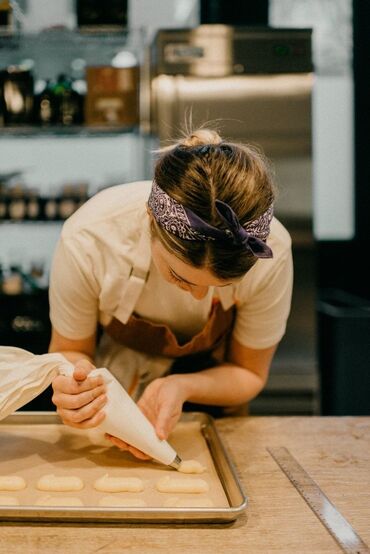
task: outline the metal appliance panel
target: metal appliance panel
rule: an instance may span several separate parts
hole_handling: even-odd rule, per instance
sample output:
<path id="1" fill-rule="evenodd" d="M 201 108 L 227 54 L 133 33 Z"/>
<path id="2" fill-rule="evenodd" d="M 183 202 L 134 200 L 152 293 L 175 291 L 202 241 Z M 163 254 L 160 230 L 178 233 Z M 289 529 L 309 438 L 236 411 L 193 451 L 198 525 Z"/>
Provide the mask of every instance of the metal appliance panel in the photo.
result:
<path id="1" fill-rule="evenodd" d="M 153 75 L 165 74 L 170 75 L 195 75 L 204 77 L 225 76 L 235 74 L 292 73 L 312 71 L 311 52 L 311 29 L 276 29 L 265 27 L 235 27 L 224 25 L 201 25 L 193 29 L 181 29 L 159 30 L 153 42 L 151 50 L 151 66 Z"/>
<path id="2" fill-rule="evenodd" d="M 160 75 L 153 79 L 152 84 L 153 131 L 157 132 L 161 143 L 178 135 L 187 115 L 191 112 L 194 127 L 209 120 L 219 122 L 223 136 L 231 140 L 244 141 L 261 145 L 267 156 L 276 157 L 281 156 L 310 155 L 311 147 L 311 103 L 312 73 L 297 74 L 238 76 L 234 75 L 222 78 L 208 78 Z"/>

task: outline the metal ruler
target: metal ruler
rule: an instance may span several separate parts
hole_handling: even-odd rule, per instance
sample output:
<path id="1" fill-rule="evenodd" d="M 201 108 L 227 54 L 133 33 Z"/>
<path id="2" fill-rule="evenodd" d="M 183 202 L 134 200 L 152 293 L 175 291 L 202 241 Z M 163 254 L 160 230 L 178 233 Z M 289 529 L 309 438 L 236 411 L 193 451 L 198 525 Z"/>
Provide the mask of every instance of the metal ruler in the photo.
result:
<path id="1" fill-rule="evenodd" d="M 370 549 L 363 541 L 348 522 L 325 495 L 317 484 L 303 468 L 285 447 L 276 447 L 272 448 L 267 448 L 268 451 L 301 495 L 312 510 L 338 543 L 344 552 L 352 554 L 370 554 Z"/>

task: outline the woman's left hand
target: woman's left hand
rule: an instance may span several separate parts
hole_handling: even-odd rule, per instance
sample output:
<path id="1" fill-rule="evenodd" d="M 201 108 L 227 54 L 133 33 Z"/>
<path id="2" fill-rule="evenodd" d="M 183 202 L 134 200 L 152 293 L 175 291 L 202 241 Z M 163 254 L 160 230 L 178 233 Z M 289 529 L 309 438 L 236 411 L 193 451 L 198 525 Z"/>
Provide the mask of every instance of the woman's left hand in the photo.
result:
<path id="1" fill-rule="evenodd" d="M 180 375 L 172 375 L 156 379 L 147 386 L 137 404 L 140 409 L 153 425 L 159 438 L 166 439 L 175 426 L 181 415 L 183 405 L 187 398 Z M 123 450 L 127 450 L 140 459 L 149 459 L 151 458 L 134 447 L 117 438 L 110 435 L 106 435 L 111 442 Z"/>
<path id="2" fill-rule="evenodd" d="M 175 426 L 181 415 L 183 405 L 187 398 L 186 392 L 180 375 L 175 374 L 156 379 L 147 386 L 138 402 L 138 406 L 153 425 L 159 438 L 166 439 Z"/>

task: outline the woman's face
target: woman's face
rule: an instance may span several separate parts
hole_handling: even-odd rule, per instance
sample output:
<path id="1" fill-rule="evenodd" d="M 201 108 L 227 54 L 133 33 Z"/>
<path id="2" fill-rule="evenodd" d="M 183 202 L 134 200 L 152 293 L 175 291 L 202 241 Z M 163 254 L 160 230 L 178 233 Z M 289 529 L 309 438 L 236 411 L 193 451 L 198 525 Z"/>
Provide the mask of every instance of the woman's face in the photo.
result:
<path id="1" fill-rule="evenodd" d="M 196 268 L 187 264 L 169 252 L 157 238 L 152 239 L 152 256 L 154 264 L 164 279 L 168 282 L 174 284 L 183 290 L 191 293 L 193 297 L 199 300 L 203 299 L 207 295 L 209 286 L 222 287 L 233 283 L 230 281 L 226 281 L 216 278 L 207 268 Z"/>

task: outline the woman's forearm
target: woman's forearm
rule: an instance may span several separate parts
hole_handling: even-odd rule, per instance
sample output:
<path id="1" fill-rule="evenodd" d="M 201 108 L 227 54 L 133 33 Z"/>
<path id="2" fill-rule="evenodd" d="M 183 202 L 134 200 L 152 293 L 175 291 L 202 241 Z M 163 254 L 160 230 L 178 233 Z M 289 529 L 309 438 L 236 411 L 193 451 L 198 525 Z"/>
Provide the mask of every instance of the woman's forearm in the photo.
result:
<path id="1" fill-rule="evenodd" d="M 94 358 L 96 343 L 96 338 L 95 333 L 85 339 L 78 339 L 74 340 L 67 338 L 62 335 L 52 326 L 52 331 L 51 340 L 49 346 L 49 353 L 57 352 L 63 354 L 68 361 L 74 364 L 84 358 L 94 365 Z"/>
<path id="2" fill-rule="evenodd" d="M 184 388 L 186 400 L 191 402 L 210 405 L 229 406 L 242 404 L 249 401 L 259 394 L 267 381 L 257 374 L 247 369 L 231 364 L 222 364 L 222 365 L 195 373 L 183 374 L 174 374 L 168 377 L 179 380 L 180 385 Z"/>
<path id="3" fill-rule="evenodd" d="M 58 350 L 58 352 L 64 356 L 67 360 L 74 364 L 78 361 L 82 359 L 85 359 L 94 364 L 94 361 L 90 356 L 83 352 L 75 351 Z"/>

